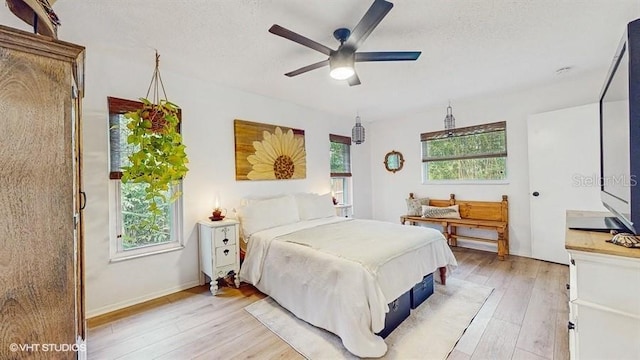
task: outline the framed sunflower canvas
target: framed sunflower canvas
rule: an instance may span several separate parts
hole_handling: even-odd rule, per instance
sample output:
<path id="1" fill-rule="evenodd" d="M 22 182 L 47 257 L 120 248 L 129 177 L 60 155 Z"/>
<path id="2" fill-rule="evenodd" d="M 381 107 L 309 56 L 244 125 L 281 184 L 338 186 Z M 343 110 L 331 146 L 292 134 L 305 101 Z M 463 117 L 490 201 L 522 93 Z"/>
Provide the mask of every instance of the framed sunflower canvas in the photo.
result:
<path id="1" fill-rule="evenodd" d="M 236 119 L 234 123 L 236 174 L 236 180 L 269 180 L 292 179 L 306 179 L 306 156 L 304 130 L 290 128 L 286 127 L 240 120 Z"/>

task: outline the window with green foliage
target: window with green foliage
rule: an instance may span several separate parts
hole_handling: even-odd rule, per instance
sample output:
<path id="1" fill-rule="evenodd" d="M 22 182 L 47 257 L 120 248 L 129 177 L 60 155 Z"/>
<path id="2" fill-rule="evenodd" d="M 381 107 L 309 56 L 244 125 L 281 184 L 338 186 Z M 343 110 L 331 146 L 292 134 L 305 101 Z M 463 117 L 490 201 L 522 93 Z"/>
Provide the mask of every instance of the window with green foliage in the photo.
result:
<path id="1" fill-rule="evenodd" d="M 338 204 L 350 204 L 351 172 L 350 149 L 352 138 L 338 135 L 330 134 L 330 161 L 331 191 Z"/>
<path id="2" fill-rule="evenodd" d="M 456 129 L 421 134 L 423 173 L 423 184 L 432 181 L 481 181 L 506 180 L 507 173 L 506 168 L 507 153 L 506 122 L 496 122 L 487 124 Z"/>
<path id="3" fill-rule="evenodd" d="M 129 163 L 128 156 L 137 150 L 126 141 L 130 132 L 127 127 L 128 119 L 124 118 L 125 113 L 143 107 L 141 102 L 108 97 L 109 108 L 110 172 L 110 178 L 113 182 L 113 200 L 115 217 L 112 221 L 114 232 L 111 254 L 112 258 L 127 257 L 141 254 L 152 253 L 182 246 L 181 233 L 182 204 L 181 199 L 172 202 L 156 199 L 152 200 L 146 198 L 145 188 L 146 184 L 127 182 L 121 182 L 122 173 L 121 169 Z M 160 215 L 155 215 L 148 211 L 151 200 L 155 203 L 157 208 L 161 209 Z M 173 192 L 181 191 L 178 187 L 167 192 L 166 199 L 170 199 Z M 152 226 L 138 226 L 144 222 L 152 224 Z"/>

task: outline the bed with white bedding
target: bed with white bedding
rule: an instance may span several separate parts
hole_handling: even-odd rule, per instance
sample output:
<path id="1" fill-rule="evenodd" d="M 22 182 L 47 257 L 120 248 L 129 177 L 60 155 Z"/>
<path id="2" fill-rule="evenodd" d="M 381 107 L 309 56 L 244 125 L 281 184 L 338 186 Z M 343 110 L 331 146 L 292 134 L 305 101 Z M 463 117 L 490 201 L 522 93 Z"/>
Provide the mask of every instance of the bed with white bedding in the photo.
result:
<path id="1" fill-rule="evenodd" d="M 387 349 L 383 339 L 374 334 L 383 330 L 389 303 L 409 290 L 427 274 L 433 273 L 438 268 L 458 265 L 442 234 L 434 229 L 396 224 L 378 221 L 349 219 L 331 216 L 327 210 L 305 215 L 305 204 L 294 198 L 285 200 L 288 205 L 273 203 L 258 204 L 257 212 L 271 218 L 277 226 L 269 226 L 268 221 L 254 227 L 256 220 L 252 213 L 255 209 L 250 207 L 246 209 L 245 218 L 240 217 L 247 242 L 247 252 L 240 273 L 241 280 L 252 284 L 303 320 L 337 334 L 347 350 L 360 357 L 379 357 L 385 354 Z M 276 214 L 274 208 L 288 212 L 291 206 L 297 207 L 298 221 L 290 221 L 296 217 L 286 213 L 287 221 L 280 219 L 282 214 Z M 315 204 L 322 204 L 318 198 Z"/>

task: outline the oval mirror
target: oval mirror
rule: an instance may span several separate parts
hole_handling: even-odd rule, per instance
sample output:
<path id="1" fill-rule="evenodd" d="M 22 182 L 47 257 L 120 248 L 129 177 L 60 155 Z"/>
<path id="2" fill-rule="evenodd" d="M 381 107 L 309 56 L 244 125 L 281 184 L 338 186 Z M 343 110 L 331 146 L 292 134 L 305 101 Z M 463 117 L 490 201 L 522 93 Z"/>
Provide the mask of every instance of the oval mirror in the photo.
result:
<path id="1" fill-rule="evenodd" d="M 385 155 L 384 163 L 386 170 L 394 173 L 401 170 L 404 164 L 404 160 L 403 155 L 399 152 L 393 150 Z"/>

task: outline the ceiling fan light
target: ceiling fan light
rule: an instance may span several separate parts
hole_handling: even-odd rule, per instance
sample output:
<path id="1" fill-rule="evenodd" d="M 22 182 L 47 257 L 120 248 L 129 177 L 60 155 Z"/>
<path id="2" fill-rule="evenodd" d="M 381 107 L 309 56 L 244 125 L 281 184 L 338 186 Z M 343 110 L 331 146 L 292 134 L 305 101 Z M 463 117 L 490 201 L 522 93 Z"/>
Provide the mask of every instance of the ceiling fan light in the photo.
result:
<path id="1" fill-rule="evenodd" d="M 348 66 L 341 66 L 343 67 L 338 67 L 331 69 L 330 74 L 330 75 L 333 79 L 340 80 L 345 80 L 349 78 L 354 75 L 355 72 L 353 68 Z"/>
<path id="2" fill-rule="evenodd" d="M 331 56 L 329 61 L 330 69 L 330 76 L 337 80 L 345 80 L 349 78 L 355 74 L 354 65 L 354 52 L 346 50 L 341 50 Z"/>

